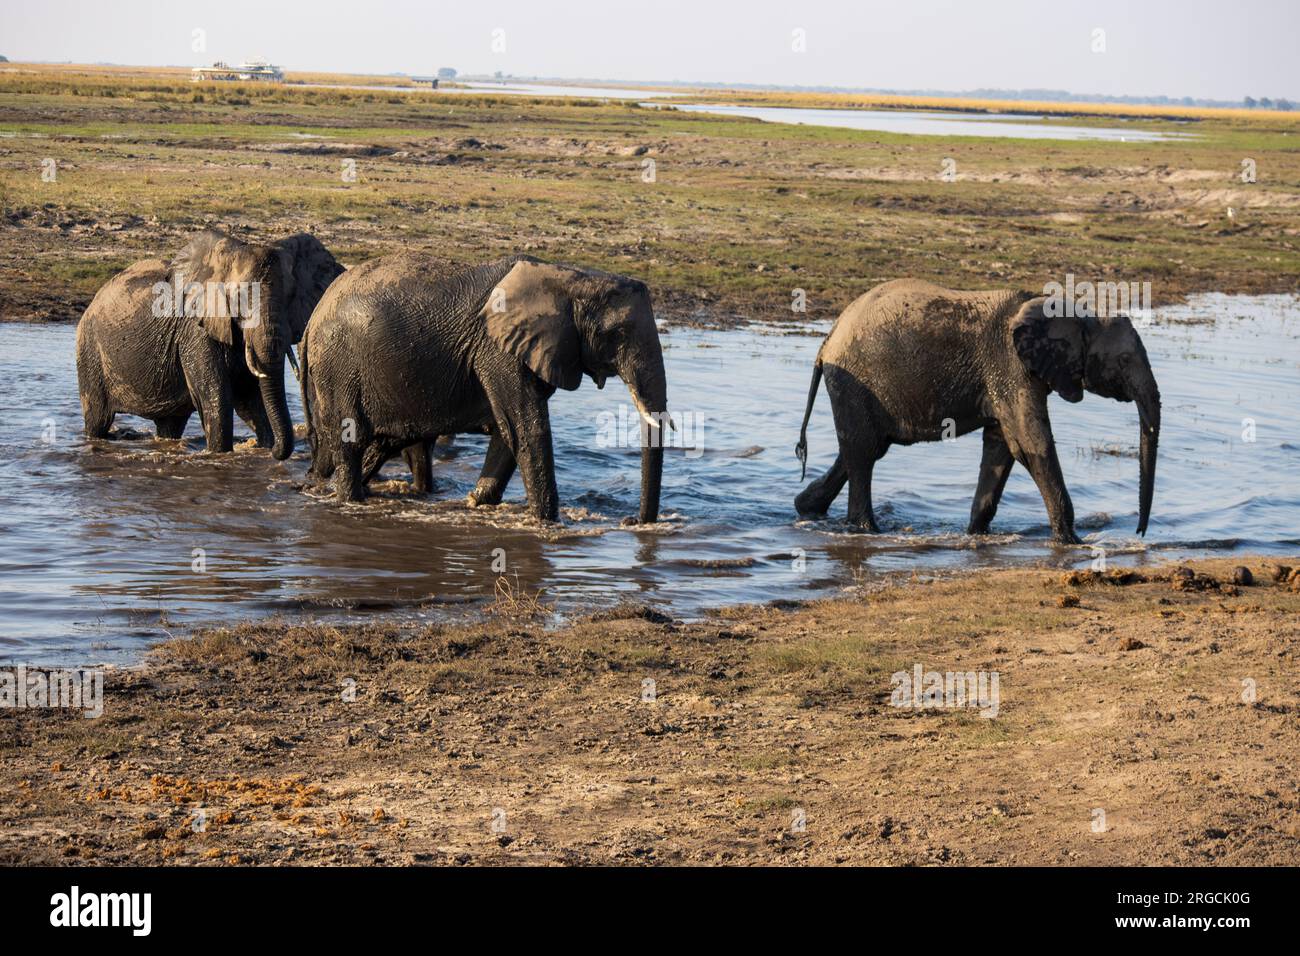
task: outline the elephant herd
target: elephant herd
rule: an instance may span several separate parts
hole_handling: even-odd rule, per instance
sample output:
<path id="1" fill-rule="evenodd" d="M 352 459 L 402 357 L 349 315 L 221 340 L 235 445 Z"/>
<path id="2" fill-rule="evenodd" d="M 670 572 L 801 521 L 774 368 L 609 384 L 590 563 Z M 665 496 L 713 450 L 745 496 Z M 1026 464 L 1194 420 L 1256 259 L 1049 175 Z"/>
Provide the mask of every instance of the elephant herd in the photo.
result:
<path id="1" fill-rule="evenodd" d="M 76 338 L 78 382 L 87 437 L 106 439 L 117 413 L 149 418 L 162 438 L 178 438 L 197 409 L 210 453 L 230 452 L 236 413 L 280 461 L 293 453 L 294 431 L 285 398 L 285 361 L 298 372 L 315 483 L 332 479 L 338 501 L 362 500 L 367 483 L 392 456 L 404 455 L 419 493 L 430 490 L 430 448 L 439 436 L 482 432 L 490 436 L 481 476 L 468 498 L 470 506 L 497 505 L 518 467 L 532 515 L 551 522 L 560 516 L 547 402 L 557 389 L 576 390 L 585 374 L 600 388 L 611 374 L 623 380 L 642 418 L 640 523 L 658 520 L 665 426 L 670 426 L 664 363 L 648 287 L 637 279 L 515 256 L 464 268 L 418 252 L 383 256 L 346 271 L 317 239 L 304 233 L 263 246 L 205 229 L 169 261 L 142 260 L 112 278 L 99 290 L 81 319 Z M 1127 317 L 1061 316 L 1042 297 L 1014 291 L 958 292 L 916 280 L 895 280 L 868 291 L 843 311 L 818 351 L 796 454 L 806 463 L 806 427 L 823 376 L 830 399 L 840 449 L 834 464 L 795 498 L 800 515 L 821 516 L 848 483 L 850 523 L 877 532 L 871 497 L 872 467 L 890 446 L 945 439 L 983 428 L 983 456 L 967 533 L 987 533 L 1014 462 L 1026 467 L 1042 494 L 1055 540 L 1075 544 L 1073 509 L 1057 456 L 1046 403 L 1050 391 L 1077 403 L 1084 391 L 1137 404 L 1140 421 L 1139 534 L 1146 531 L 1152 501 L 1160 415 L 1159 391 L 1140 337 Z"/>

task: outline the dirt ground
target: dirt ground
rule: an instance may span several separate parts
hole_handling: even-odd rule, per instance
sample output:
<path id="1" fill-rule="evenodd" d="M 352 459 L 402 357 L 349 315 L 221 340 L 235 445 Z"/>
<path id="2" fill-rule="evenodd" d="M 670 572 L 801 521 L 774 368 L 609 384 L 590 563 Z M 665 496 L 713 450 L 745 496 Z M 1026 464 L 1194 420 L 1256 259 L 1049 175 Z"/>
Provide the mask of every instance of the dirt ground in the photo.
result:
<path id="1" fill-rule="evenodd" d="M 1300 683 L 1300 573 L 1274 582 L 1278 561 L 1242 558 L 1105 574 L 1014 569 L 935 580 L 899 580 L 834 601 L 732 609 L 686 624 L 639 606 L 547 630 L 531 601 L 513 595 L 482 623 L 455 627 L 371 624 L 342 628 L 279 620 L 205 632 L 166 643 L 140 668 L 108 672 L 100 719 L 52 711 L 0 711 L 0 864 L 1300 864 Z M 892 676 L 925 670 L 997 673 L 996 717 L 965 706 L 922 709 L 891 705 Z M 1253 570 L 1253 586 L 1231 583 L 1237 564 Z"/>

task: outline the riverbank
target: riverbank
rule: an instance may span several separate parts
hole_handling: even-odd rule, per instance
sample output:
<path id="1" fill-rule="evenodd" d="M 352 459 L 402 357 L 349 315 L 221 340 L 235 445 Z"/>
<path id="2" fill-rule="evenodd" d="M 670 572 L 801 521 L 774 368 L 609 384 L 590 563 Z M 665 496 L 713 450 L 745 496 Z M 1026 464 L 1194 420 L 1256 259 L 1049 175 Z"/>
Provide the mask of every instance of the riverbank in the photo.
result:
<path id="1" fill-rule="evenodd" d="M 1300 860 L 1300 773 L 1294 760 L 1300 702 L 1293 676 L 1300 647 L 1300 584 L 1273 581 L 1277 560 L 1238 558 L 1107 574 L 1037 570 L 996 570 L 936 580 L 898 579 L 839 600 L 723 610 L 691 624 L 630 606 L 546 631 L 529 597 L 506 591 L 486 623 L 460 627 L 371 624 L 339 629 L 288 619 L 207 631 L 162 644 L 144 667 L 108 672 L 100 719 L 49 711 L 0 711 L 0 862 L 8 864 L 508 864 L 512 863 L 1295 864 Z M 980 707 L 898 707 L 899 680 L 921 671 L 977 672 L 996 680 Z M 1254 585 L 1232 584 L 1238 565 L 1252 569 Z"/>
<path id="2" fill-rule="evenodd" d="M 1175 302 L 1194 292 L 1292 293 L 1300 265 L 1300 114 L 1208 115 L 1179 121 L 1157 116 L 1128 120 L 1138 129 L 1193 135 L 1158 143 L 927 136 L 783 124 L 596 100 L 249 84 L 193 84 L 184 76 L 71 66 L 38 70 L 12 65 L 0 71 L 0 320 L 75 321 L 102 282 L 135 260 L 165 253 L 205 224 L 264 238 L 311 230 L 348 264 L 413 246 L 466 263 L 521 251 L 637 276 L 652 285 L 660 317 L 677 326 L 832 320 L 855 297 L 883 280 L 911 275 L 959 288 L 1018 287 L 1036 290 L 1071 273 L 1082 281 L 1150 282 L 1154 304 Z M 875 101 L 804 98 L 770 105 L 871 106 Z M 1080 122 L 1120 123 L 1104 115 Z"/>

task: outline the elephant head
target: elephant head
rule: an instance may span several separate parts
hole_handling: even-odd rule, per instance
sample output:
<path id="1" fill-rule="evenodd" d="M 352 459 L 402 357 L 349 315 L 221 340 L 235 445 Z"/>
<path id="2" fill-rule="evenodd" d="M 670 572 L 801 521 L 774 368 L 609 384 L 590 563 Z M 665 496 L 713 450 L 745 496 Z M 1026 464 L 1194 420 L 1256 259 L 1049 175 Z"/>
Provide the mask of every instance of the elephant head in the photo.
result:
<path id="1" fill-rule="evenodd" d="M 1069 402 L 1080 402 L 1085 391 L 1124 402 L 1136 401 L 1140 422 L 1140 481 L 1138 534 L 1146 534 L 1153 496 L 1161 413 L 1160 395 L 1145 348 L 1129 317 L 1123 315 L 1074 317 L 1045 315 L 1042 297 L 1027 301 L 1012 318 L 1011 333 L 1016 352 L 1029 372 Z"/>
<path id="2" fill-rule="evenodd" d="M 521 256 L 492 290 L 480 314 L 490 338 L 502 349 L 514 355 L 538 377 L 555 388 L 575 390 L 586 373 L 600 389 L 609 375 L 617 375 L 625 384 L 645 424 L 642 433 L 642 480 L 639 519 L 643 524 L 658 520 L 663 454 L 662 427 L 667 418 L 666 381 L 662 354 L 649 291 L 642 282 L 629 278 L 553 264 Z"/>
<path id="3" fill-rule="evenodd" d="M 286 313 L 292 344 L 298 344 L 316 305 L 334 279 L 345 271 L 343 267 L 314 235 L 299 233 L 273 243 L 271 247 L 277 251 L 286 291 Z M 290 349 L 287 354 L 293 363 L 293 353 Z"/>
<path id="4" fill-rule="evenodd" d="M 249 371 L 256 376 L 274 438 L 273 456 L 280 461 L 292 454 L 294 437 L 285 394 L 284 363 L 292 344 L 298 342 L 312 311 L 329 284 L 343 269 L 318 240 L 306 234 L 295 235 L 270 246 L 247 243 L 208 229 L 191 240 L 170 264 L 171 282 L 182 291 L 186 318 L 195 318 L 208 336 L 236 350 Z"/>

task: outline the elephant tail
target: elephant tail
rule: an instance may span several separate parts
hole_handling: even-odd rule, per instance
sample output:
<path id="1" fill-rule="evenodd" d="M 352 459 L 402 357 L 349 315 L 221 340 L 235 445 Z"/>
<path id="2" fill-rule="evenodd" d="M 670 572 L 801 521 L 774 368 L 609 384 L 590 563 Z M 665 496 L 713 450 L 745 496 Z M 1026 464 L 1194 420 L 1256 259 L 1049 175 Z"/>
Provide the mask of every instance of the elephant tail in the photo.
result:
<path id="1" fill-rule="evenodd" d="M 820 355 L 815 363 L 799 439 L 795 449 L 797 457 L 801 464 L 801 482 L 806 475 L 807 447 L 806 431 L 816 398 L 823 373 Z"/>

